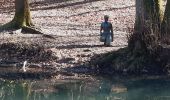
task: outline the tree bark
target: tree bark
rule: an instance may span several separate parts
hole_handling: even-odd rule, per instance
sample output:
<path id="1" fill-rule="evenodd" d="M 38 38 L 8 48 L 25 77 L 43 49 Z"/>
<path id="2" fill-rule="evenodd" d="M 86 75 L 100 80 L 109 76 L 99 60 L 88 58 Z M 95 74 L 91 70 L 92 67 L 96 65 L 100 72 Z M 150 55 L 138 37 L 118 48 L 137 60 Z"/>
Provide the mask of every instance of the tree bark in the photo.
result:
<path id="1" fill-rule="evenodd" d="M 155 43 L 155 37 L 158 38 L 160 34 L 160 27 L 162 19 L 162 7 L 161 0 L 136 0 L 136 18 L 135 23 L 134 32 L 131 36 L 128 45 L 131 50 L 138 50 L 142 51 L 144 49 L 146 50 L 148 46 L 148 45 L 152 45 L 153 40 Z M 154 39 L 153 37 L 154 35 Z"/>
<path id="2" fill-rule="evenodd" d="M 20 28 L 24 26 L 31 26 L 32 24 L 30 12 L 29 4 L 28 0 L 15 0 L 15 15 L 13 20 L 12 20 L 15 24 L 16 27 Z"/>
<path id="3" fill-rule="evenodd" d="M 170 0 L 167 0 L 167 3 L 165 9 L 164 16 L 162 24 L 162 35 L 169 34 L 170 34 Z"/>

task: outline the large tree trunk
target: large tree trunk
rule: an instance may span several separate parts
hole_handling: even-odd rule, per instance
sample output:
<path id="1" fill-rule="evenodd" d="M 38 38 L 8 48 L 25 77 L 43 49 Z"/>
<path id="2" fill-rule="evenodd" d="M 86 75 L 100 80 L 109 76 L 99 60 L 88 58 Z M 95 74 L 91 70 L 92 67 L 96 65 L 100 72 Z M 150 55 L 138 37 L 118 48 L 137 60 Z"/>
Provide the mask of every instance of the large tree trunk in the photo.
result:
<path id="1" fill-rule="evenodd" d="M 12 21 L 6 24 L 1 27 L 0 26 L 0 31 L 11 29 L 18 29 L 24 27 L 31 26 L 33 25 L 31 19 L 29 4 L 28 0 L 15 0 L 15 15 Z"/>
<path id="2" fill-rule="evenodd" d="M 162 24 L 162 33 L 163 35 L 170 34 L 170 0 L 167 0 L 167 3 L 165 9 L 164 16 Z"/>
<path id="3" fill-rule="evenodd" d="M 148 46 L 152 45 L 159 36 L 160 34 L 160 26 L 162 18 L 162 13 L 161 9 L 162 7 L 161 0 L 136 0 L 136 16 L 134 32 L 131 36 L 129 41 L 128 45 L 131 50 L 140 51 L 147 50 Z"/>
<path id="4" fill-rule="evenodd" d="M 32 24 L 30 12 L 29 4 L 28 0 L 15 0 L 15 15 L 13 20 L 12 21 L 16 24 L 14 25 L 18 28 L 25 26 L 31 26 Z"/>
<path id="5" fill-rule="evenodd" d="M 163 16 L 162 11 L 162 5 L 161 0 L 136 0 L 136 14 L 135 27 L 135 31 L 140 31 L 140 33 L 143 29 L 142 28 L 146 25 L 144 24 L 148 24 L 155 25 L 155 24 L 160 26 L 162 19 Z"/>

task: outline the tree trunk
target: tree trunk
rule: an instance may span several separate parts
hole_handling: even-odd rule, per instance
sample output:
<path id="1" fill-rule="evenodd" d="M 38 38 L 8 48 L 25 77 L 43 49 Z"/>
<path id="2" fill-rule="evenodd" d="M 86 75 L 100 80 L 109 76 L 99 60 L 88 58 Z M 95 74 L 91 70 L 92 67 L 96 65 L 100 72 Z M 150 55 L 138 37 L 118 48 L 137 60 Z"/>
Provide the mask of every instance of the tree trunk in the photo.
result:
<path id="1" fill-rule="evenodd" d="M 169 34 L 170 34 L 170 0 L 167 0 L 167 3 L 165 9 L 164 16 L 162 24 L 162 35 Z"/>
<path id="2" fill-rule="evenodd" d="M 30 12 L 29 4 L 28 0 L 15 0 L 15 15 L 13 20 L 11 21 L 15 23 L 15 27 L 18 28 L 20 28 L 24 26 L 31 26 L 32 24 Z"/>
<path id="3" fill-rule="evenodd" d="M 153 26 L 158 25 L 160 28 L 160 26 L 162 19 L 163 16 L 162 11 L 162 5 L 161 0 L 136 0 L 136 16 L 135 27 L 135 31 L 140 31 L 140 33 L 143 29 L 142 28 L 146 25 L 144 24 L 149 24 Z"/>
<path id="4" fill-rule="evenodd" d="M 155 37 L 158 38 L 160 34 L 160 26 L 162 19 L 162 7 L 161 0 L 136 0 L 136 18 L 135 23 L 134 32 L 131 36 L 128 45 L 131 50 L 140 51 L 147 50 L 148 45 L 152 45 L 153 42 L 155 42 Z"/>
<path id="5" fill-rule="evenodd" d="M 15 15 L 12 21 L 6 24 L 1 27 L 0 26 L 0 31 L 11 29 L 18 29 L 24 27 L 31 26 L 33 25 L 31 19 L 29 4 L 28 0 L 15 0 Z"/>

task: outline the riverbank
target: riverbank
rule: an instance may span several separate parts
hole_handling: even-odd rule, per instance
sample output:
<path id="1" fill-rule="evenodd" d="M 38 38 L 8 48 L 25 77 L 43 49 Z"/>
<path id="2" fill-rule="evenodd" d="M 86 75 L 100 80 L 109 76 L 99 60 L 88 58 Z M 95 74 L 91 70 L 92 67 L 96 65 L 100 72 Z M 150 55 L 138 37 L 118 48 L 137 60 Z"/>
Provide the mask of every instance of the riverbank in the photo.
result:
<path id="1" fill-rule="evenodd" d="M 121 41 L 123 40 L 126 41 L 126 35 L 124 32 L 124 36 L 120 36 L 119 34 L 115 34 L 115 39 L 118 40 L 122 40 L 120 41 L 115 41 L 116 43 L 111 47 L 104 47 L 103 44 L 98 41 L 99 40 L 99 36 L 74 36 L 67 38 L 64 36 L 54 36 L 53 35 L 54 39 L 52 39 L 42 35 L 22 34 L 23 33 L 14 34 L 10 35 L 12 34 L 3 33 L 5 34 L 0 34 L 2 35 L 0 39 L 3 40 L 0 44 L 1 58 L 0 56 L 1 61 L 0 65 L 2 70 L 1 69 L 2 74 L 3 72 L 6 73 L 1 75 L 1 76 L 5 77 L 10 76 L 20 77 L 22 78 L 22 76 L 26 77 L 30 76 L 30 78 L 43 77 L 49 78 L 51 74 L 51 76 L 59 76 L 59 77 L 64 75 L 69 76 L 73 76 L 78 77 L 75 75 L 80 74 L 95 74 L 96 70 L 95 66 L 94 68 L 90 67 L 89 63 L 94 55 L 101 54 L 117 50 L 126 46 L 126 42 Z M 22 68 L 24 61 L 28 62 L 27 66 L 27 71 L 23 72 Z M 19 73 L 15 75 L 13 74 L 10 75 L 10 73 Z M 63 75 L 58 75 L 61 74 Z"/>
<path id="2" fill-rule="evenodd" d="M 1 72 L 4 72 L 1 76 L 10 78 L 11 76 L 20 77 L 24 76 L 25 78 L 31 76 L 30 78 L 37 76 L 37 78 L 42 78 L 46 76 L 50 76 L 58 78 L 61 78 L 69 76 L 74 77 L 80 76 L 84 77 L 84 73 L 93 74 L 93 72 L 96 72 L 96 68 L 89 67 L 89 62 L 94 55 L 96 55 L 118 50 L 127 46 L 127 27 L 133 27 L 134 20 L 135 16 L 135 9 L 133 0 L 122 0 L 118 1 L 108 0 L 90 0 L 86 1 L 82 0 L 56 1 L 58 2 L 53 1 L 41 0 L 30 3 L 31 8 L 32 20 L 36 27 L 42 31 L 45 35 L 32 34 L 28 33 L 24 34 L 19 31 L 21 30 L 6 32 L 2 32 L 0 35 L 1 44 L 0 42 L 1 52 L 1 64 L 2 68 Z M 115 37 L 113 42 L 112 47 L 104 47 L 103 43 L 99 42 L 99 34 L 100 24 L 102 21 L 105 14 L 110 15 L 110 20 L 113 24 Z M 12 1 L 6 3 L 0 7 L 0 24 L 4 24 L 8 22 L 13 19 L 14 13 L 14 5 Z M 23 73 L 22 68 L 24 61 L 28 62 L 27 66 L 27 71 Z M 3 69 L 8 67 L 9 71 L 5 69 Z M 15 74 L 10 74 L 11 71 Z M 43 73 L 42 76 L 38 73 Z M 10 50 L 7 49 L 10 48 Z"/>

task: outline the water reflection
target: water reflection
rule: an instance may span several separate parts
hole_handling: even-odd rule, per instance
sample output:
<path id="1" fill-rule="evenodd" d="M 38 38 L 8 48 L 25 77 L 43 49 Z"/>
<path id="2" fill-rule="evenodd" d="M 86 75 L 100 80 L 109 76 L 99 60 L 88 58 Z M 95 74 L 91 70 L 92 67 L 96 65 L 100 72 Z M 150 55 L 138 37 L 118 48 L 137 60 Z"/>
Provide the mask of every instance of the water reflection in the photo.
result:
<path id="1" fill-rule="evenodd" d="M 66 80 L 56 81 L 43 80 L 41 81 L 20 81 L 16 82 L 12 81 L 5 81 L 1 80 L 0 83 L 0 100 L 170 100 L 170 80 L 168 79 L 146 79 L 136 80 L 126 79 L 123 81 L 111 79 L 96 78 L 95 80 L 71 81 Z"/>
<path id="2" fill-rule="evenodd" d="M 30 89 L 30 85 L 26 83 L 23 83 L 17 84 L 12 81 L 1 81 L 0 84 L 0 100 L 29 100 L 29 96 L 31 92 Z"/>

